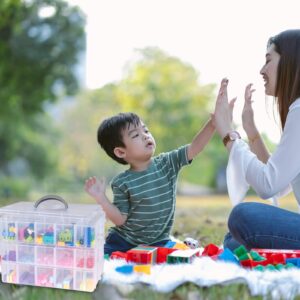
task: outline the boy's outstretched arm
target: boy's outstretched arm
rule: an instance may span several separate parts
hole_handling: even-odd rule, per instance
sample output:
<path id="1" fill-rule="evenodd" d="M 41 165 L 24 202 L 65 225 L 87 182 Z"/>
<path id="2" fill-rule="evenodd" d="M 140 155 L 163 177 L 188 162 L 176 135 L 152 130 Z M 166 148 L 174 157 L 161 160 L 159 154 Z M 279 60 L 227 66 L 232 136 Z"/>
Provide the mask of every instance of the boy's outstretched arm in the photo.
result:
<path id="1" fill-rule="evenodd" d="M 120 210 L 114 205 L 110 202 L 106 196 L 105 191 L 106 188 L 105 179 L 103 179 L 99 180 L 98 178 L 94 177 L 90 177 L 85 183 L 85 191 L 94 198 L 97 202 L 102 208 L 106 214 L 106 215 L 115 225 L 120 226 L 124 224 L 127 218 L 127 216 L 123 214 L 121 214 Z"/>
<path id="2" fill-rule="evenodd" d="M 188 147 L 187 153 L 188 157 L 188 160 L 192 160 L 195 156 L 201 152 L 214 134 L 215 128 L 211 119 L 210 118 L 201 130 L 200 130 L 194 138 L 192 142 Z"/>

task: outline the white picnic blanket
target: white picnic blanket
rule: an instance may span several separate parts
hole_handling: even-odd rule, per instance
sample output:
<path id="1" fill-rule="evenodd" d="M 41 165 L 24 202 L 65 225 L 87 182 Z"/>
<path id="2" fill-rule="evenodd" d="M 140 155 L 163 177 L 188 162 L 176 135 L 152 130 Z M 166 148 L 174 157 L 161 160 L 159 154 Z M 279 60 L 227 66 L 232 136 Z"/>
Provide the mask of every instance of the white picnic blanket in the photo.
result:
<path id="1" fill-rule="evenodd" d="M 219 261 L 215 261 L 208 257 L 198 257 L 190 264 L 179 264 L 175 265 L 167 264 L 155 265 L 151 266 L 151 275 L 140 273 L 123 274 L 116 271 L 115 268 L 126 264 L 126 260 L 105 260 L 102 282 L 110 284 L 125 284 L 144 283 L 148 285 L 153 289 L 159 292 L 169 292 L 185 282 L 191 282 L 202 287 L 207 287 L 218 284 L 243 283 L 247 284 L 252 296 L 256 296 L 260 295 L 269 300 L 270 296 L 274 299 L 293 299 L 296 295 L 300 294 L 300 269 L 296 268 L 279 271 L 257 271 L 246 269 L 235 264 Z"/>

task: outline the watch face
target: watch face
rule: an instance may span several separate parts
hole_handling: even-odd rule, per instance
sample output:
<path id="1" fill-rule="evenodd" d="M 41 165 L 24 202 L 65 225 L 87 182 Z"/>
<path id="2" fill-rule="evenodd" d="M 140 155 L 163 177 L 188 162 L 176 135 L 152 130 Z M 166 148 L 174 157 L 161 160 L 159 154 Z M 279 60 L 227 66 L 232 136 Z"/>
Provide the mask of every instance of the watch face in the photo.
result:
<path id="1" fill-rule="evenodd" d="M 229 133 L 230 140 L 235 140 L 239 138 L 240 138 L 240 136 L 238 132 L 234 131 L 233 131 Z"/>

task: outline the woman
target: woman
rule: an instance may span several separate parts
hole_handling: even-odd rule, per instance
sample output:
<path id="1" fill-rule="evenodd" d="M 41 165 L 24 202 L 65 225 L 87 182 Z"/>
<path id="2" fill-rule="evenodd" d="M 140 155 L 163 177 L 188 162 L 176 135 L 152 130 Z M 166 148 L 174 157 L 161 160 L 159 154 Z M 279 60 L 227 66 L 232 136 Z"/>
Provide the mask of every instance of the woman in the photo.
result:
<path id="1" fill-rule="evenodd" d="M 269 155 L 254 122 L 251 98 L 253 92 L 251 84 L 245 88 L 245 103 L 242 115 L 243 127 L 248 137 L 249 145 L 240 139 L 240 135 L 232 130 L 232 124 L 227 95 L 228 79 L 223 79 L 221 85 L 214 114 L 216 128 L 230 154 L 227 170 L 227 177 L 229 184 L 228 189 L 231 200 L 236 204 L 243 199 L 250 185 L 261 198 L 279 197 L 292 190 L 300 205 L 300 30 L 287 30 L 269 39 L 267 48 L 266 61 L 260 72 L 265 82 L 265 94 L 275 97 L 280 117 L 282 132 L 280 143 L 273 154 Z M 242 244 L 249 248 L 300 249 L 300 214 L 285 210 L 271 205 L 251 202 L 253 203 L 240 203 L 233 208 L 228 221 L 229 232 L 224 241 L 224 246 L 233 249 Z"/>

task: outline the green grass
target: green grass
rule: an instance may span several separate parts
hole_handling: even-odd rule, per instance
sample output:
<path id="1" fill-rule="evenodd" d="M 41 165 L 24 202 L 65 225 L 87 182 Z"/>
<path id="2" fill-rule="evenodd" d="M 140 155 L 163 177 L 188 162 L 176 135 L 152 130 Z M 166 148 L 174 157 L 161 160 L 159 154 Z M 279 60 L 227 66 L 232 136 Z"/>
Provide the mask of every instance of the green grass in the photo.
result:
<path id="1" fill-rule="evenodd" d="M 105 285 L 100 282 L 96 290 L 92 293 L 86 293 L 47 288 L 41 288 L 0 283 L 0 299 L 11 300 L 51 300 L 56 299 L 69 300 L 88 300 L 93 299 L 112 300 L 125 299 L 160 300 L 209 299 L 263 299 L 260 297 L 251 297 L 247 286 L 242 284 L 219 285 L 210 287 L 199 287 L 191 283 L 187 283 L 177 288 L 173 291 L 169 293 L 159 293 L 146 286 L 138 284 L 133 286 L 126 287 L 122 286 Z M 199 240 L 203 247 L 210 243 L 220 245 L 227 230 L 227 219 L 231 209 L 231 205 L 227 196 L 213 195 L 215 196 L 195 197 L 178 197 L 177 204 L 176 216 L 173 234 L 176 238 L 183 239 L 186 237 L 192 237 Z M 296 200 L 292 196 L 288 196 L 280 201 L 280 206 L 297 212 Z M 255 201 L 264 202 L 253 196 L 249 196 L 245 201 Z M 111 225 L 107 222 L 107 227 Z M 8 203 L 13 201 L 6 201 Z"/>

